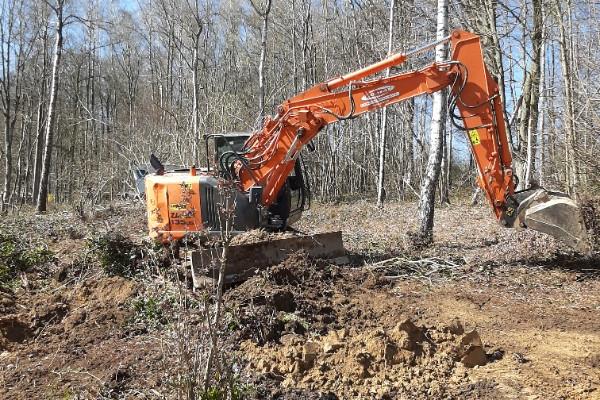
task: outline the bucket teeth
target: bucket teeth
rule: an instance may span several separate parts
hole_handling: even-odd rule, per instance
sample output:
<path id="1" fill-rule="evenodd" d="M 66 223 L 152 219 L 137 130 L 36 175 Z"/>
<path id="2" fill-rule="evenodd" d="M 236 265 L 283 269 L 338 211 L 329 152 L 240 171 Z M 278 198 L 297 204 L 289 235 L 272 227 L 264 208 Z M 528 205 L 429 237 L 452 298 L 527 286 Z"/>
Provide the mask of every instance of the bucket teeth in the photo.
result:
<path id="1" fill-rule="evenodd" d="M 587 232 L 580 209 L 576 202 L 563 193 L 559 192 L 550 192 L 543 189 L 536 189 L 520 207 L 520 221 L 528 228 L 548 234 L 563 242 L 578 251 L 585 252 L 590 250 Z"/>

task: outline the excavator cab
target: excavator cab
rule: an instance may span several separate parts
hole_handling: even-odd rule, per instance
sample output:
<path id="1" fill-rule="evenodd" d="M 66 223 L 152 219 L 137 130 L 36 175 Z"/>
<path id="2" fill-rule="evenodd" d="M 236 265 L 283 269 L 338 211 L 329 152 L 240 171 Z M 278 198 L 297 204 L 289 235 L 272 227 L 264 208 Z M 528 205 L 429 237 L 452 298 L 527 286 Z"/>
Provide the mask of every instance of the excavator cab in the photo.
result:
<path id="1" fill-rule="evenodd" d="M 301 155 L 296 161 L 294 167 L 288 176 L 285 185 L 280 191 L 277 201 L 268 208 L 268 213 L 273 220 L 270 227 L 277 229 L 283 229 L 299 220 L 303 211 L 310 207 L 310 187 L 307 179 L 305 167 Z M 204 138 L 207 142 L 206 146 L 207 154 L 214 153 L 212 165 L 207 159 L 208 170 L 215 168 L 220 176 L 226 176 L 227 172 L 227 167 L 222 160 L 232 153 L 243 154 L 243 149 L 246 142 L 251 135 L 251 132 L 231 132 L 233 133 L 208 135 Z"/>
<path id="2" fill-rule="evenodd" d="M 223 155 L 232 152 L 241 152 L 244 144 L 251 134 L 248 132 L 231 132 L 233 133 L 208 135 L 205 137 L 206 143 L 207 155 L 213 154 L 213 160 L 210 160 L 210 157 L 207 157 L 207 163 L 209 170 L 212 164 L 220 173 L 224 173 L 220 164 L 220 160 Z"/>

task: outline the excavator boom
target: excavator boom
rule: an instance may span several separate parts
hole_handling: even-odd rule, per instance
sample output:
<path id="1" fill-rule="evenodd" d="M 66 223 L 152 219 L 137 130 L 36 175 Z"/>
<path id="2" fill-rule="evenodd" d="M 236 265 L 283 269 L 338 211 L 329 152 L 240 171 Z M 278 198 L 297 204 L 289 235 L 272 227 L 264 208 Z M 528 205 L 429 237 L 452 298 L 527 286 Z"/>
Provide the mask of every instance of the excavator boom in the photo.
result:
<path id="1" fill-rule="evenodd" d="M 242 160 L 234 160 L 233 165 L 244 191 L 260 194 L 261 204 L 268 206 L 275 201 L 300 151 L 328 124 L 347 119 L 423 94 L 429 94 L 450 87 L 449 106 L 450 118 L 454 125 L 465 132 L 478 169 L 478 184 L 484 191 L 498 220 L 506 227 L 526 227 L 549 234 L 580 250 L 585 250 L 587 246 L 586 232 L 577 204 L 566 195 L 537 188 L 517 192 L 502 102 L 497 84 L 486 68 L 480 39 L 477 35 L 463 31 L 454 31 L 444 42 L 450 42 L 451 56 L 447 62 L 430 64 L 418 70 L 396 74 L 386 78 L 379 78 L 376 74 L 388 68 L 402 64 L 415 52 L 394 55 L 380 62 L 315 86 L 285 101 L 273 119 L 267 118 L 263 128 L 250 137 L 245 146 Z M 435 43 L 417 50 L 417 52 L 433 47 Z"/>

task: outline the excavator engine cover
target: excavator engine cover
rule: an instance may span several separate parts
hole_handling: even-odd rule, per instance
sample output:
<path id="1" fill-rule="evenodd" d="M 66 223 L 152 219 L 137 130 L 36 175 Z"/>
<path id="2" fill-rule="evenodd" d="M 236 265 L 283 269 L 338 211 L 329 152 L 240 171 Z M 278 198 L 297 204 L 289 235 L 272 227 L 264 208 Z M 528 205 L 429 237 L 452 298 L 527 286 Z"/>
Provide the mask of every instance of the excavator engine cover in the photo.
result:
<path id="1" fill-rule="evenodd" d="M 191 232 L 197 232 L 205 230 L 218 232 L 220 228 L 219 208 L 222 201 L 217 179 L 207 174 L 191 174 L 186 171 L 177 171 L 161 175 L 153 174 L 145 176 L 145 192 L 147 203 L 147 213 L 150 236 L 160 241 L 165 242 L 182 239 Z M 236 191 L 233 195 L 235 206 L 234 231 L 244 231 L 259 227 L 258 211 L 256 205 L 250 204 L 247 197 L 242 193 Z"/>

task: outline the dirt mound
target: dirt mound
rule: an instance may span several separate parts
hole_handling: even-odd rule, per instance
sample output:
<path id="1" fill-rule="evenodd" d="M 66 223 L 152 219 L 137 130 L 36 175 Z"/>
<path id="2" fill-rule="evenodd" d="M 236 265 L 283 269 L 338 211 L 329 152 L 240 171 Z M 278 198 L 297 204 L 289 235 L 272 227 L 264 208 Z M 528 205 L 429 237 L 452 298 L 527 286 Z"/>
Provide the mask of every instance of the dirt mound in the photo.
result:
<path id="1" fill-rule="evenodd" d="M 446 326 L 430 327 L 418 326 L 405 310 L 406 303 L 389 293 L 382 293 L 382 286 L 371 283 L 379 280 L 376 275 L 361 268 L 340 267 L 310 260 L 305 254 L 297 253 L 279 265 L 270 268 L 226 293 L 226 303 L 236 311 L 236 329 L 230 342 L 248 362 L 248 372 L 258 373 L 259 386 L 272 388 L 272 396 L 283 386 L 288 394 L 294 392 L 329 394 L 330 398 L 394 398 L 405 395 L 411 398 L 430 398 L 459 393 L 461 385 L 465 384 L 466 368 L 487 364 L 488 359 L 477 331 L 464 332 L 462 324 L 456 320 Z"/>
<path id="2" fill-rule="evenodd" d="M 110 389 L 116 379 L 121 385 L 125 379 L 124 373 L 144 352 L 131 343 L 127 336 L 126 327 L 132 313 L 129 303 L 136 293 L 138 287 L 134 281 L 120 277 L 98 277 L 97 279 L 84 281 L 78 285 L 54 291 L 31 293 L 26 298 L 19 298 L 13 310 L 18 312 L 0 317 L 0 351 L 4 350 L 0 370 L 4 375 L 4 385 L 22 396 L 16 398 L 34 398 L 37 384 L 50 387 L 47 393 L 61 397 L 63 385 L 75 386 L 79 392 L 95 397 L 99 386 Z M 24 378 L 22 373 L 25 369 L 31 372 Z M 51 391 L 52 386 L 58 389 L 57 394 Z"/>
<path id="3" fill-rule="evenodd" d="M 116 306 L 122 305 L 132 297 L 137 289 L 136 283 L 132 280 L 116 276 L 114 277 L 109 277 L 84 284 L 81 290 L 74 292 L 76 301 L 85 304 L 95 304 L 103 305 L 112 304 Z"/>
<path id="4" fill-rule="evenodd" d="M 314 332 L 325 333 L 330 323 L 336 321 L 335 311 L 329 301 L 325 300 L 323 296 L 331 292 L 328 288 L 341 283 L 340 289 L 344 287 L 347 277 L 342 277 L 338 267 L 310 259 L 306 253 L 299 252 L 289 256 L 285 261 L 278 265 L 269 268 L 227 292 L 225 296 L 225 302 L 236 311 L 236 324 L 239 328 L 234 334 L 234 343 L 249 339 L 261 344 L 276 341 L 283 335 L 290 333 L 304 333 L 308 327 Z"/>
<path id="5" fill-rule="evenodd" d="M 304 253 L 291 257 L 283 263 L 265 270 L 261 275 L 256 276 L 227 292 L 224 301 L 237 311 L 235 325 L 240 328 L 234 333 L 235 338 L 232 343 L 251 338 L 261 344 L 276 340 L 286 331 L 293 332 L 302 330 L 301 324 L 296 324 L 286 316 L 298 310 L 298 303 L 292 287 L 302 281 L 302 267 L 310 264 Z"/>
<path id="6" fill-rule="evenodd" d="M 279 377 L 284 387 L 297 387 L 325 393 L 331 391 L 341 398 L 349 398 L 359 396 L 383 398 L 404 395 L 439 397 L 448 393 L 442 383 L 453 378 L 457 384 L 462 380 L 464 368 L 487 364 L 487 357 L 477 331 L 464 333 L 461 323 L 439 329 L 418 327 L 408 318 L 391 329 L 373 329 L 366 331 L 345 328 L 329 331 L 327 335 L 311 337 L 294 334 L 282 336 L 279 343 L 263 346 L 246 340 L 240 347 L 250 362 L 249 367 L 261 373 Z"/>
<path id="7" fill-rule="evenodd" d="M 93 329 L 101 322 L 108 322 L 113 321 L 117 325 L 128 317 L 128 311 L 123 305 L 132 298 L 137 289 L 133 281 L 119 277 L 108 277 L 93 281 L 86 281 L 82 285 L 55 293 L 38 293 L 31 296 L 28 300 L 28 305 L 20 304 L 19 308 L 26 311 L 5 316 L 0 319 L 0 343 L 3 336 L 5 341 L 20 343 L 32 336 L 62 340 L 69 337 L 76 339 L 82 337 L 80 329 L 74 329 L 79 325 L 84 325 L 91 330 L 85 332 L 85 336 L 89 337 L 92 332 L 101 335 L 107 334 L 104 329 Z M 60 338 L 53 337 L 52 334 L 62 334 Z"/>

